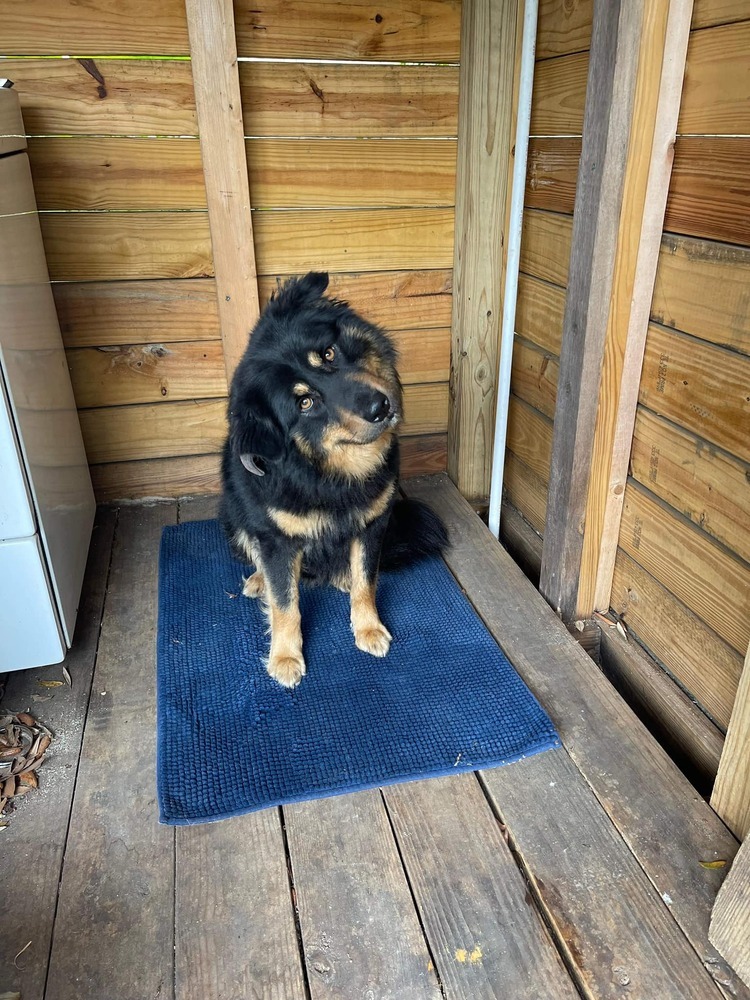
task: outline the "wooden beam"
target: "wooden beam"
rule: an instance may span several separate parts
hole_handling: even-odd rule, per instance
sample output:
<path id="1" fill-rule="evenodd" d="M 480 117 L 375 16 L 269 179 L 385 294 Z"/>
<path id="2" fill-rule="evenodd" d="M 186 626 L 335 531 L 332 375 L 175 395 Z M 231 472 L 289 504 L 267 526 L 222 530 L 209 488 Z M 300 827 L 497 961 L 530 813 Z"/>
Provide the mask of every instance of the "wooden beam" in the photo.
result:
<path id="1" fill-rule="evenodd" d="M 744 839 L 750 832 L 750 651 L 749 647 L 731 716 L 724 748 L 719 765 L 719 769 L 711 798 L 711 805 L 739 838 Z"/>
<path id="2" fill-rule="evenodd" d="M 544 552 L 540 588 L 566 622 L 589 617 L 594 608 L 608 606 L 641 367 L 672 162 L 672 154 L 693 0 L 641 0 L 624 4 L 601 4 L 595 12 L 581 159 L 577 189 L 563 339 Z"/>
<path id="3" fill-rule="evenodd" d="M 750 987 L 750 839 L 746 839 L 738 852 L 731 869 L 719 892 L 712 914 L 709 931 L 709 940 L 744 982 Z"/>
<path id="4" fill-rule="evenodd" d="M 455 295 L 453 301 L 451 380 L 452 405 L 448 449 L 449 473 L 462 493 L 474 501 L 485 501 L 488 494 L 494 418 L 496 380 L 502 306 L 502 246 L 511 142 L 513 76 L 517 25 L 517 0 L 465 0 L 462 13 L 459 126 L 456 192 L 454 273 Z"/>
<path id="5" fill-rule="evenodd" d="M 186 0 L 192 70 L 216 281 L 220 325 L 227 378 L 230 379 L 247 343 L 249 333 L 260 315 L 250 196 L 248 183 L 233 6 L 231 0 Z"/>

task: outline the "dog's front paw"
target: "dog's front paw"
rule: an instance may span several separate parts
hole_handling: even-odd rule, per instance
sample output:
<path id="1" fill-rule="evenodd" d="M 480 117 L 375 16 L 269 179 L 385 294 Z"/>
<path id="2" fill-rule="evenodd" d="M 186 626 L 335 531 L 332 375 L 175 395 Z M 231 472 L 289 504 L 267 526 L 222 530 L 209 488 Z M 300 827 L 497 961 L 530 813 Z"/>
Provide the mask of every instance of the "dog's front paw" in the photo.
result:
<path id="1" fill-rule="evenodd" d="M 298 685 L 306 672 L 306 666 L 303 656 L 299 655 L 278 655 L 270 657 L 267 667 L 268 674 L 285 688 L 292 688 Z"/>
<path id="2" fill-rule="evenodd" d="M 354 632 L 357 649 L 377 657 L 383 657 L 387 655 L 391 644 L 392 636 L 381 622 L 375 625 L 356 628 Z"/>
<path id="3" fill-rule="evenodd" d="M 262 572 L 256 571 L 249 577 L 244 579 L 243 592 L 244 596 L 251 598 L 256 598 L 263 595 L 265 588 L 265 580 Z"/>

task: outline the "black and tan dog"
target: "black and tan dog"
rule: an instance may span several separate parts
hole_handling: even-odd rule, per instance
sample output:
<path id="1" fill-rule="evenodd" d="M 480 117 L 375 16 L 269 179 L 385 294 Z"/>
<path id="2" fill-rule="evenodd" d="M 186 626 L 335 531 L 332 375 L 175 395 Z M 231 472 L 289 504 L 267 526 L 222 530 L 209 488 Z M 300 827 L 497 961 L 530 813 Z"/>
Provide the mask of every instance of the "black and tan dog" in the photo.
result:
<path id="1" fill-rule="evenodd" d="M 396 431 L 402 416 L 402 392 L 396 368 L 396 350 L 386 334 L 360 317 L 344 302 L 325 297 L 328 275 L 314 272 L 287 282 L 265 307 L 233 379 L 229 404 L 229 433 L 222 458 L 223 492 L 220 517 L 237 555 L 256 568 L 243 587 L 245 596 L 264 598 L 270 619 L 271 641 L 267 670 L 282 686 L 294 687 L 305 674 L 298 595 L 300 581 L 333 585 L 351 593 L 351 628 L 357 648 L 380 658 L 388 653 L 392 637 L 380 620 L 375 601 L 378 568 L 401 565 L 443 550 L 447 541 L 444 525 L 426 505 L 397 499 L 399 451 Z"/>

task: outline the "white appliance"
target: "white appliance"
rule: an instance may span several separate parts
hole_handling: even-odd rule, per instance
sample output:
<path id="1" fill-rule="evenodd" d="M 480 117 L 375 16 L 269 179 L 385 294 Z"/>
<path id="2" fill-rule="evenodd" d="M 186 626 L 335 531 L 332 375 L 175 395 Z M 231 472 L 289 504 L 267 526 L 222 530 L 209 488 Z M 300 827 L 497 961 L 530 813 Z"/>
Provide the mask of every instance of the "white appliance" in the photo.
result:
<path id="1" fill-rule="evenodd" d="M 72 641 L 95 508 L 95 503 L 73 394 L 47 269 L 17 95 L 12 90 L 0 88 L 0 672 L 61 662 Z"/>

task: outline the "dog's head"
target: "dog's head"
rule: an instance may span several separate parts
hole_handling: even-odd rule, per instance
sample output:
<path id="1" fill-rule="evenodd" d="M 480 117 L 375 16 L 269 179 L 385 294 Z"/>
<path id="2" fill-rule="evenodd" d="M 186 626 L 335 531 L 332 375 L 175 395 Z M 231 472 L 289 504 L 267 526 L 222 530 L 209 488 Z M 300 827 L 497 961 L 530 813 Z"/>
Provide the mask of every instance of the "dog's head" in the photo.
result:
<path id="1" fill-rule="evenodd" d="M 329 471 L 357 477 L 366 475 L 383 460 L 402 413 L 402 392 L 396 369 L 396 350 L 385 333 L 356 314 L 347 304 L 325 296 L 329 275 L 313 271 L 300 279 L 292 279 L 279 289 L 264 310 L 233 380 L 230 402 L 230 434 L 234 453 L 249 471 L 261 475 L 270 463 L 281 460 L 291 447 Z"/>

